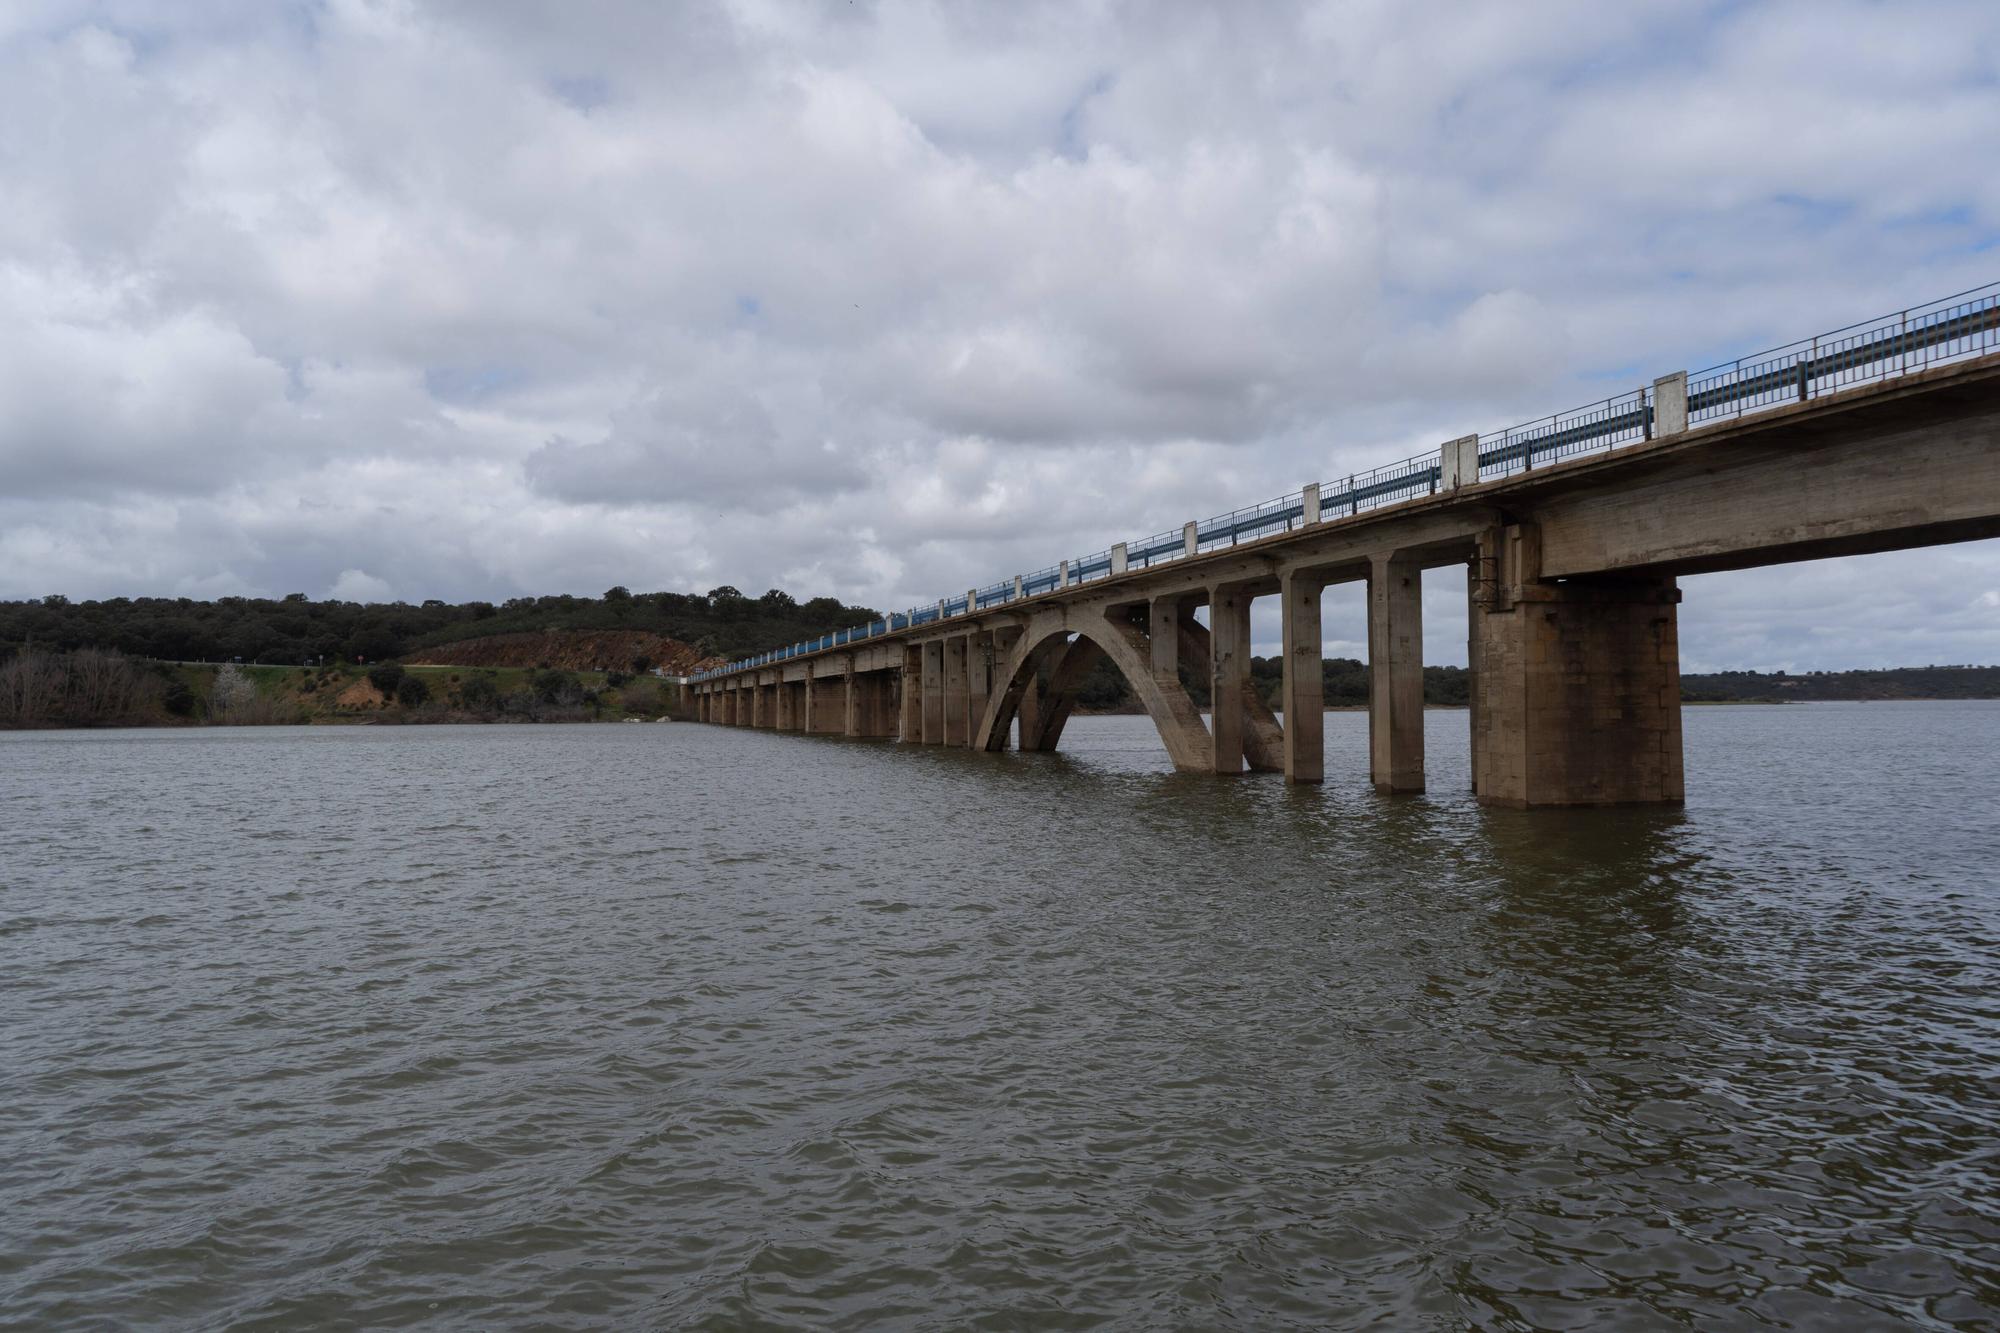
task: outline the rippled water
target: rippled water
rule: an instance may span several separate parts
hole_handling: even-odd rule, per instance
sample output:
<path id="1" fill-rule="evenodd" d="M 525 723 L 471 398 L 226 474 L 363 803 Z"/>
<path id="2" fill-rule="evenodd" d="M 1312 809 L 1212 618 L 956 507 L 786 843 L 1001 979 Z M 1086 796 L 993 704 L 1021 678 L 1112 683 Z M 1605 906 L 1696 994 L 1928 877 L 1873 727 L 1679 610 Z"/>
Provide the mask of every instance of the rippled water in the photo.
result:
<path id="1" fill-rule="evenodd" d="M 1431 714 L 1432 796 L 1386 800 L 1366 790 L 1365 717 L 1331 714 L 1325 789 L 1171 774 L 1145 719 L 1078 719 L 1060 756 L 988 756 L 677 725 L 74 733 L 0 737 L 0 1320 L 33 1327 L 833 1327 L 1990 1328 L 2000 1319 L 1999 840 L 2000 705 L 1902 704 L 1689 710 L 1686 811 L 1488 812 L 1464 796 L 1465 715 Z"/>

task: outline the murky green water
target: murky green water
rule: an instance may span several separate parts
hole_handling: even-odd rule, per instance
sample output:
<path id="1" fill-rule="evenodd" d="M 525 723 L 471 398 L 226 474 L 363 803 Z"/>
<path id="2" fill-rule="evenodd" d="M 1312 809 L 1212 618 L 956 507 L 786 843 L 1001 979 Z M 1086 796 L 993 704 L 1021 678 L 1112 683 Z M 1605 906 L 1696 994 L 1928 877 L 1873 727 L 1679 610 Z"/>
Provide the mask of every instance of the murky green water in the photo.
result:
<path id="1" fill-rule="evenodd" d="M 1992 1328 L 2000 1318 L 1999 705 L 1914 704 L 1689 710 L 1686 811 L 1490 812 L 1464 797 L 1464 714 L 1431 715 L 1432 796 L 1388 801 L 1366 790 L 1364 716 L 1330 715 L 1327 787 L 1172 775 L 1144 719 L 1079 719 L 1061 756 L 987 756 L 678 726 L 81 733 L 0 736 L 0 1322 L 35 1328 L 519 1327 Z"/>

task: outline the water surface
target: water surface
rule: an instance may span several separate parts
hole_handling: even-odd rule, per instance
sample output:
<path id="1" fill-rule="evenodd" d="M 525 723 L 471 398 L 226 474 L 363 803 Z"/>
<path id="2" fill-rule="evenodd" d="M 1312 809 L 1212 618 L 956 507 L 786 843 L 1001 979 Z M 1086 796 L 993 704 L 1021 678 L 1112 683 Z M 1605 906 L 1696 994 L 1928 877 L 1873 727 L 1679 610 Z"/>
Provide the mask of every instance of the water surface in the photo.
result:
<path id="1" fill-rule="evenodd" d="M 987 756 L 682 725 L 15 733 L 0 748 L 0 1322 L 39 1328 L 548 1327 L 995 1328 L 1991 1328 L 2000 1320 L 1999 1121 L 1999 705 L 1889 704 L 1689 709 L 1685 811 L 1489 812 L 1465 796 L 1465 714 L 1430 714 L 1431 795 L 1388 800 L 1366 789 L 1365 715 L 1330 714 L 1324 788 L 1172 774 L 1145 718 L 1077 719 L 1059 756 Z"/>

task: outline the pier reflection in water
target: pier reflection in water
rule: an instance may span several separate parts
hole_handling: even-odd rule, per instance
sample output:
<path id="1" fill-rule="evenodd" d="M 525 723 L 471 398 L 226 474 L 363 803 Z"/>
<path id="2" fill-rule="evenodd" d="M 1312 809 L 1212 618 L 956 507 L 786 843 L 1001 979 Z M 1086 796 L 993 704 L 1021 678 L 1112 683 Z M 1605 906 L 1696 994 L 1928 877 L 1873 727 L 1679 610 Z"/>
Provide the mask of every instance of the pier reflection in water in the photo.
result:
<path id="1" fill-rule="evenodd" d="M 1991 817 L 2000 707 L 1913 704 L 1689 710 L 1687 810 L 1498 812 L 1463 796 L 1465 715 L 1430 714 L 1431 796 L 1387 800 L 1366 789 L 1365 716 L 1329 714 L 1326 787 L 1172 774 L 1146 719 L 1077 719 L 1062 754 L 992 756 L 686 727 L 400 729 L 12 735 L 0 740 L 8 855 L 0 880 L 0 1007 L 11 1093 L 0 1108 L 0 1315 L 34 1325 L 519 1324 L 1205 1326 L 1761 1327 L 1981 1327 L 2000 1317 L 1994 1164 L 1999 852 Z"/>

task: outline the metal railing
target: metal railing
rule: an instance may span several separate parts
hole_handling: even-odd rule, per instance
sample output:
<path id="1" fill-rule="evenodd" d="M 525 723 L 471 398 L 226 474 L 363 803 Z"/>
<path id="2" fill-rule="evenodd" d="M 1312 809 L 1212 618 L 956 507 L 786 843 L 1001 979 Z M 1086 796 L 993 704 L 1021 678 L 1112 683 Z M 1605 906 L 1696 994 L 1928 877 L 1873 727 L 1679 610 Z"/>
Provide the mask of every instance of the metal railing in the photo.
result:
<path id="1" fill-rule="evenodd" d="M 2000 282 L 1691 373 L 1686 380 L 1686 409 L 1689 426 L 1766 410 L 2000 350 Z M 1124 544 L 1125 567 L 1129 572 L 1434 494 L 1443 482 L 1445 461 L 1440 449 L 1199 521 L 1191 553 L 1184 528 Z M 1651 439 L 1658 424 L 1654 385 L 1477 437 L 1477 480 L 1508 477 L 1569 457 Z M 867 639 L 1113 576 L 1115 547 L 922 607 L 730 664 L 689 678 L 696 682 Z"/>

